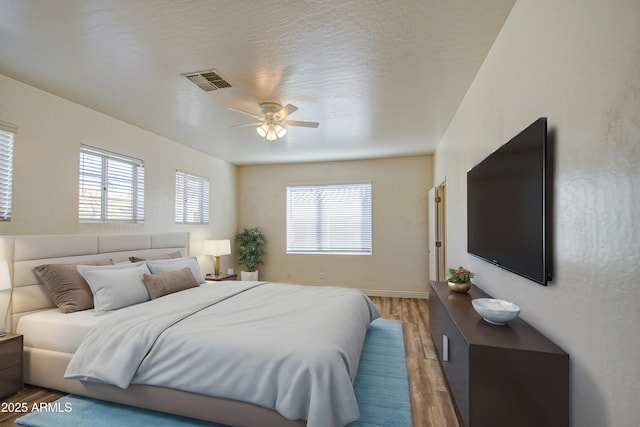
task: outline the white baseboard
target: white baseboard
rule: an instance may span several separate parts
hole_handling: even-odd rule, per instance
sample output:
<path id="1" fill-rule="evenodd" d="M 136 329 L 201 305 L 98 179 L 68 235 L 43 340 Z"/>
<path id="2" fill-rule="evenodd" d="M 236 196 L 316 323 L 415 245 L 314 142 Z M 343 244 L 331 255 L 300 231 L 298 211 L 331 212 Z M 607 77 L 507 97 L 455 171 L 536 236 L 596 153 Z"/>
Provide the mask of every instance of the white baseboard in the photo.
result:
<path id="1" fill-rule="evenodd" d="M 428 291 L 410 291 L 388 290 L 379 290 L 363 289 L 359 290 L 368 296 L 392 297 L 401 298 L 411 298 L 428 299 Z"/>

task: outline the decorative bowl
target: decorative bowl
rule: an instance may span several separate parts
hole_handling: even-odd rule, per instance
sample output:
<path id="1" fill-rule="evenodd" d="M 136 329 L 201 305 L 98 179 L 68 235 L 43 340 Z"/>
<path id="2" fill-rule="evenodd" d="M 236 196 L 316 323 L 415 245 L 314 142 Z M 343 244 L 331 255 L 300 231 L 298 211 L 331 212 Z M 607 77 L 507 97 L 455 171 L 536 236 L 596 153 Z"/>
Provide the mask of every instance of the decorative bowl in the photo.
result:
<path id="1" fill-rule="evenodd" d="M 489 298 L 472 299 L 472 304 L 476 312 L 487 322 L 496 325 L 504 325 L 515 318 L 519 315 L 520 309 L 517 305 L 507 301 Z"/>

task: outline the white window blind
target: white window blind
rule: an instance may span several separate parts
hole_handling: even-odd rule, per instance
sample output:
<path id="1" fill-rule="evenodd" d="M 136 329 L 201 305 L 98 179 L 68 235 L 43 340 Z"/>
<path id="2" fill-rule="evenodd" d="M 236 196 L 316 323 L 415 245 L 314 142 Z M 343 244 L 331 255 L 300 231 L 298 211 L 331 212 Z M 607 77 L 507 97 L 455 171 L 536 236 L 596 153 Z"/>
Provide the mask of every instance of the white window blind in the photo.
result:
<path id="1" fill-rule="evenodd" d="M 208 178 L 191 174 L 180 170 L 176 170 L 176 187 L 175 210 L 175 222 L 183 224 L 209 224 L 209 182 Z"/>
<path id="2" fill-rule="evenodd" d="M 287 232 L 287 254 L 305 253 L 372 254 L 371 221 L 371 183 L 363 183 L 320 185 L 305 185 L 287 186 L 286 228 Z"/>
<path id="3" fill-rule="evenodd" d="M 80 150 L 79 193 L 79 216 L 80 222 L 115 222 L 138 223 L 144 222 L 144 165 L 142 160 L 88 146 L 82 145 Z"/>
<path id="4" fill-rule="evenodd" d="M 10 221 L 12 212 L 12 180 L 13 158 L 13 150 L 14 136 L 17 129 L 13 126 L 0 121 L 0 221 Z"/>

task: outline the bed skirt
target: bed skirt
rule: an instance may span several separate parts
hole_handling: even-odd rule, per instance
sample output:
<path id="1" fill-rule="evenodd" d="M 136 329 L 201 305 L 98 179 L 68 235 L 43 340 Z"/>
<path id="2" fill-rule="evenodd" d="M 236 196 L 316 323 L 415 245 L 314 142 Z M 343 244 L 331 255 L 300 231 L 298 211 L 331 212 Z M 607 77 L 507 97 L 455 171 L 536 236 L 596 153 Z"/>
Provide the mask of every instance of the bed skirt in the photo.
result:
<path id="1" fill-rule="evenodd" d="M 75 394 L 148 409 L 224 424 L 242 427 L 301 427 L 307 425 L 304 420 L 288 420 L 274 410 L 240 401 L 213 397 L 161 387 L 134 384 L 124 390 L 111 385 L 84 382 L 64 379 L 64 373 L 73 355 L 71 354 L 29 347 L 24 347 L 24 382 L 29 384 Z"/>

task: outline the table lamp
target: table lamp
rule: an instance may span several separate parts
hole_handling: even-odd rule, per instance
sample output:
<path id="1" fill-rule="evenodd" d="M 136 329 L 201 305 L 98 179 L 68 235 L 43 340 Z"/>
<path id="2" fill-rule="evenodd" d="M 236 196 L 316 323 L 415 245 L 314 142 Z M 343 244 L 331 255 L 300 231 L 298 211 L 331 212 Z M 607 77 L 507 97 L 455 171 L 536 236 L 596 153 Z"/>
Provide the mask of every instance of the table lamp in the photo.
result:
<path id="1" fill-rule="evenodd" d="M 214 260 L 214 276 L 220 276 L 220 255 L 227 255 L 231 254 L 231 249 L 230 240 L 205 240 L 204 243 L 203 250 L 204 254 L 213 256 Z"/>

